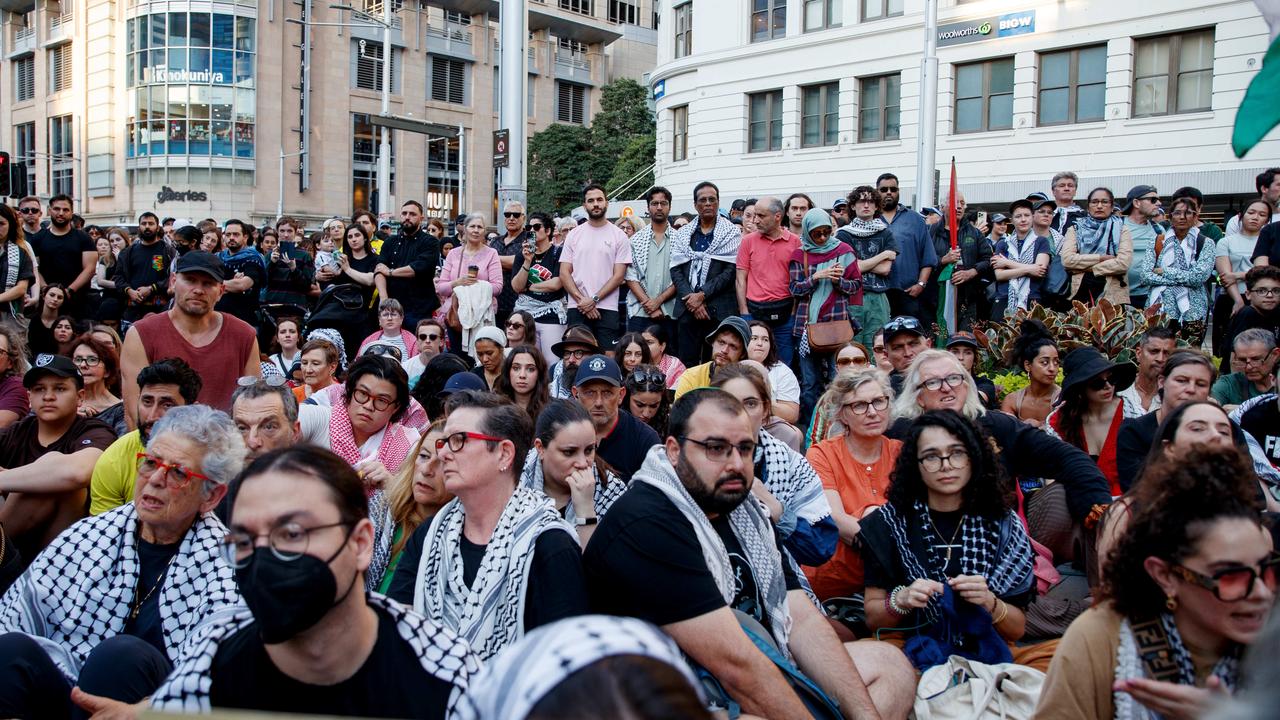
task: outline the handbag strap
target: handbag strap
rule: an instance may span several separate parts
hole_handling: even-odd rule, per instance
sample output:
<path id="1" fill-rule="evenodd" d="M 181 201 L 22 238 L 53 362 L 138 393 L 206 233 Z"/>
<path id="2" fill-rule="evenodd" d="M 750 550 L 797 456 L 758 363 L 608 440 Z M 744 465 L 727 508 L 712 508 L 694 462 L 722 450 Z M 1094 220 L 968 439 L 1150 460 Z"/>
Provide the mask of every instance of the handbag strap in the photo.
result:
<path id="1" fill-rule="evenodd" d="M 1168 636 L 1161 621 L 1159 617 L 1143 622 L 1131 623 L 1131 629 L 1138 655 L 1151 679 L 1178 684 L 1181 680 L 1181 671 L 1170 646 Z"/>

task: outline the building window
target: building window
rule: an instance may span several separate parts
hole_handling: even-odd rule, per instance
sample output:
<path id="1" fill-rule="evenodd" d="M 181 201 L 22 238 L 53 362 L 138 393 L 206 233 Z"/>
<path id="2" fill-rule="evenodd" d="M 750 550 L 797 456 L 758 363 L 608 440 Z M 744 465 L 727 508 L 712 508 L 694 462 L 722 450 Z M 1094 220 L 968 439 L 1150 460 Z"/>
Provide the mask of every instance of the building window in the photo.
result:
<path id="1" fill-rule="evenodd" d="M 904 0 L 860 0 L 861 8 L 861 17 L 863 21 L 874 20 L 904 15 Z"/>
<path id="2" fill-rule="evenodd" d="M 50 118 L 49 125 L 48 147 L 50 179 L 50 194 L 65 194 L 74 196 L 74 132 L 73 115 L 64 115 Z"/>
<path id="3" fill-rule="evenodd" d="M 1014 83 L 1014 58 L 1002 58 L 988 61 L 956 66 L 955 132 L 960 133 L 977 132 L 1012 128 L 1013 91 Z"/>
<path id="4" fill-rule="evenodd" d="M 842 26 L 842 0 L 804 0 L 804 28 L 805 32 L 827 29 Z"/>
<path id="5" fill-rule="evenodd" d="M 1138 39 L 1135 46 L 1134 117 L 1154 116 L 1210 110 L 1212 106 L 1212 84 L 1214 53 L 1214 38 L 1213 29 L 1159 37 Z"/>
<path id="6" fill-rule="evenodd" d="M 28 193 L 35 193 L 35 169 L 36 159 L 35 126 L 34 122 L 18 124 L 14 126 L 15 140 L 15 151 L 11 161 L 18 163 L 26 163 L 27 183 Z"/>
<path id="7" fill-rule="evenodd" d="M 382 92 L 383 82 L 383 47 L 381 43 L 358 40 L 353 42 L 353 58 L 354 70 L 352 74 L 353 87 L 378 92 Z M 391 66 L 391 93 L 397 93 L 400 86 L 399 78 L 400 70 L 399 52 L 393 48 Z"/>
<path id="8" fill-rule="evenodd" d="M 638 5 L 622 0 L 609 0 L 608 13 L 608 18 L 609 22 L 639 25 L 639 9 Z"/>
<path id="9" fill-rule="evenodd" d="M 558 5 L 560 9 L 588 16 L 593 16 L 593 5 L 592 0 L 559 0 Z"/>
<path id="10" fill-rule="evenodd" d="M 53 48 L 48 51 L 49 72 L 49 92 L 54 93 L 65 90 L 70 89 L 72 84 L 72 47 L 70 43 L 66 43 Z"/>
<path id="11" fill-rule="evenodd" d="M 427 134 L 427 194 L 425 200 L 425 216 L 446 219 L 456 216 L 459 206 L 460 170 L 461 164 L 459 139 Z"/>
<path id="12" fill-rule="evenodd" d="M 801 128 L 801 147 L 832 146 L 838 144 L 839 96 L 839 85 L 837 81 L 825 84 L 801 87 L 801 98 L 802 119 Z"/>
<path id="13" fill-rule="evenodd" d="M 356 209 L 366 209 L 376 214 L 387 210 L 378 207 L 378 195 L 377 174 L 379 146 L 381 141 L 381 129 L 372 125 L 371 115 L 357 113 L 352 115 L 353 131 L 353 184 L 352 207 Z M 389 193 L 394 194 L 396 173 L 394 133 L 389 133 L 390 177 Z"/>
<path id="14" fill-rule="evenodd" d="M 471 15 L 450 10 L 444 10 L 444 19 L 446 24 L 466 25 L 469 26 L 472 22 Z"/>
<path id="15" fill-rule="evenodd" d="M 786 0 L 752 0 L 751 29 L 751 41 L 755 42 L 784 37 L 786 33 Z"/>
<path id="16" fill-rule="evenodd" d="M 674 8 L 675 44 L 674 54 L 676 58 L 686 57 L 692 53 L 692 3 L 686 3 Z"/>
<path id="17" fill-rule="evenodd" d="M 749 129 L 748 152 L 759 152 L 780 150 L 782 145 L 782 89 L 748 95 L 749 115 Z"/>
<path id="18" fill-rule="evenodd" d="M 571 83 L 557 81 L 557 99 L 556 118 L 557 122 L 577 124 L 585 124 L 586 116 L 587 87 Z"/>
<path id="19" fill-rule="evenodd" d="M 688 105 L 677 107 L 672 109 L 673 131 L 673 161 L 679 162 L 687 159 L 688 143 Z"/>
<path id="20" fill-rule="evenodd" d="M 534 114 L 536 94 L 535 90 L 536 86 L 536 76 L 530 74 L 527 79 L 526 88 L 526 114 L 528 118 L 533 118 Z"/>
<path id="21" fill-rule="evenodd" d="M 1098 45 L 1057 52 L 1041 54 L 1038 105 L 1038 122 L 1041 126 L 1097 121 L 1104 119 L 1106 76 L 1106 45 Z"/>
<path id="22" fill-rule="evenodd" d="M 31 101 L 34 97 L 34 56 L 29 56 L 13 61 L 14 83 L 15 102 Z"/>
<path id="23" fill-rule="evenodd" d="M 458 60 L 432 55 L 430 59 L 431 70 L 429 76 L 428 96 L 430 100 L 455 104 L 466 104 L 467 97 L 466 88 L 467 67 L 465 62 Z"/>
<path id="24" fill-rule="evenodd" d="M 900 73 L 861 79 L 860 84 L 859 111 L 859 142 L 870 142 L 900 139 L 900 96 L 901 80 Z"/>

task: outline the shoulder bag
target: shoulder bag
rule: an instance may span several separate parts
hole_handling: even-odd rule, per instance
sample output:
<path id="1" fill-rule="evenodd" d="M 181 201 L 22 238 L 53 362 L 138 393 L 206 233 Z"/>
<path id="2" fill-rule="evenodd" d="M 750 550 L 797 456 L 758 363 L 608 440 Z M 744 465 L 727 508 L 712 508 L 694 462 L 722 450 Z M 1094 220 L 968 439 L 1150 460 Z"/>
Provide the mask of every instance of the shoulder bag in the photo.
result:
<path id="1" fill-rule="evenodd" d="M 814 353 L 828 353 L 835 352 L 854 339 L 855 333 L 851 319 L 814 322 L 805 322 L 805 328 L 809 346 Z M 806 275 L 811 277 L 808 255 L 805 251 L 803 255 Z"/>

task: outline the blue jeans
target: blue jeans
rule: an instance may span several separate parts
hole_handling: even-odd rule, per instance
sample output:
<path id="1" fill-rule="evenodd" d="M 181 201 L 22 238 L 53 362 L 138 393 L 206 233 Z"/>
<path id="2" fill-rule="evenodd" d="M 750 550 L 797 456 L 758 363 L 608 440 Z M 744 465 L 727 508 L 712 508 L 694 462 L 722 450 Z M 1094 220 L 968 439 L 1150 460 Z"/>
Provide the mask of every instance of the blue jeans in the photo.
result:
<path id="1" fill-rule="evenodd" d="M 834 353 L 811 353 L 807 356 L 802 356 L 797 350 L 795 360 L 800 370 L 801 392 L 801 427 L 807 427 L 819 398 L 834 375 Z"/>

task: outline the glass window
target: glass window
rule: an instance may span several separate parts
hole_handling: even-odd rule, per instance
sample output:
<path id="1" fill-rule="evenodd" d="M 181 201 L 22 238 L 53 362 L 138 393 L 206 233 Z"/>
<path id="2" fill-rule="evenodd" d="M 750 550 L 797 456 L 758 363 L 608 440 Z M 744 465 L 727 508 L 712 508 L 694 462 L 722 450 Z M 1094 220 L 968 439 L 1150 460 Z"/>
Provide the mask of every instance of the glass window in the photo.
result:
<path id="1" fill-rule="evenodd" d="M 692 54 L 692 2 L 674 8 L 675 22 L 675 57 L 680 58 Z"/>
<path id="2" fill-rule="evenodd" d="M 838 81 L 825 84 L 801 88 L 801 107 L 802 111 L 801 134 L 801 147 L 830 146 L 838 144 L 838 102 L 839 98 Z"/>
<path id="3" fill-rule="evenodd" d="M 901 78 L 900 73 L 861 79 L 860 84 L 859 123 L 859 142 L 869 142 L 900 139 L 900 96 Z"/>
<path id="4" fill-rule="evenodd" d="M 677 107 L 672 109 L 673 129 L 673 161 L 679 162 L 687 159 L 688 145 L 688 105 Z"/>
<path id="5" fill-rule="evenodd" d="M 255 29 L 252 18 L 242 17 L 236 17 L 236 50 L 253 51 L 256 49 L 255 36 Z"/>
<path id="6" fill-rule="evenodd" d="M 1133 116 L 1137 117 L 1203 111 L 1212 108 L 1212 83 L 1214 52 L 1214 33 L 1211 28 L 1187 33 L 1138 39 L 1135 44 Z"/>
<path id="7" fill-rule="evenodd" d="M 804 0 L 804 28 L 806 32 L 841 26 L 842 12 L 842 0 Z"/>
<path id="8" fill-rule="evenodd" d="M 1095 121 L 1103 119 L 1105 101 L 1106 69 L 1106 45 L 1088 47 L 1041 54 L 1038 108 L 1038 121 L 1041 126 Z"/>
<path id="9" fill-rule="evenodd" d="M 234 44 L 234 30 L 233 17 L 225 14 L 212 14 L 212 43 L 213 47 L 231 49 Z"/>
<path id="10" fill-rule="evenodd" d="M 783 37 L 786 35 L 786 0 L 752 0 L 751 29 L 751 41 L 755 42 Z"/>
<path id="11" fill-rule="evenodd" d="M 210 44 L 210 14 L 205 12 L 192 12 L 190 15 L 190 45 L 200 47 L 208 47 Z"/>
<path id="12" fill-rule="evenodd" d="M 155 14 L 150 16 L 150 28 L 151 34 L 150 47 L 155 48 L 164 48 L 167 44 L 165 35 L 166 31 L 166 15 L 162 14 Z"/>
<path id="13" fill-rule="evenodd" d="M 748 95 L 749 126 L 748 141 L 748 152 L 760 152 L 780 150 L 782 143 L 782 89 Z"/>
<path id="14" fill-rule="evenodd" d="M 215 78 L 220 75 L 223 79 L 221 82 L 229 84 L 234 83 L 233 72 L 233 52 L 225 50 L 213 50 L 211 54 L 210 67 L 211 73 Z M 209 53 L 209 51 L 200 50 L 199 52 Z"/>
<path id="15" fill-rule="evenodd" d="M 184 12 L 172 12 L 168 14 L 169 22 L 169 33 L 168 46 L 181 46 L 186 45 L 188 41 L 187 20 L 187 14 Z"/>
<path id="16" fill-rule="evenodd" d="M 904 9 L 903 0 L 861 0 L 862 21 L 881 19 L 903 15 Z"/>
<path id="17" fill-rule="evenodd" d="M 1014 62 L 1011 57 L 956 66 L 956 79 L 955 130 L 958 134 L 1012 128 Z"/>

